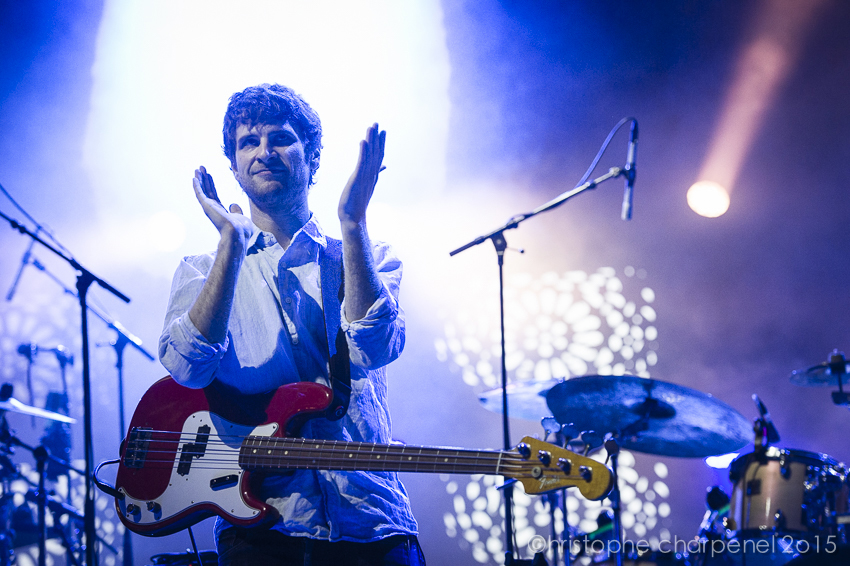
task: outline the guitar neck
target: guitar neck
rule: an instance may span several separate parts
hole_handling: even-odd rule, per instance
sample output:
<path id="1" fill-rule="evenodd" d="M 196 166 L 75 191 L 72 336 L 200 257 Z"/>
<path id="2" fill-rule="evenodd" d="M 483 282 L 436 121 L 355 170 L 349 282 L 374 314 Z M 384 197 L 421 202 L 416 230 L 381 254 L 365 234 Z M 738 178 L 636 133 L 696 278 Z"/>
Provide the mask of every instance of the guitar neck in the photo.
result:
<path id="1" fill-rule="evenodd" d="M 521 459 L 514 453 L 505 452 L 366 443 L 289 438 L 249 437 L 242 444 L 239 457 L 239 466 L 246 469 L 269 472 L 298 469 L 351 471 L 381 471 L 504 475 L 508 477 L 518 477 L 523 467 Z"/>

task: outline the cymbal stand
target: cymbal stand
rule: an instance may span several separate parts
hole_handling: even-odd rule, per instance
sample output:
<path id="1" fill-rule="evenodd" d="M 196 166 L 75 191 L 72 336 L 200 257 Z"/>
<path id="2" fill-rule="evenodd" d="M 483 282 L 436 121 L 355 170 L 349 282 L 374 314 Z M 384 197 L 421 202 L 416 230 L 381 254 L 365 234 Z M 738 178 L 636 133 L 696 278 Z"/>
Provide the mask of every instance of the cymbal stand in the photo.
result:
<path id="1" fill-rule="evenodd" d="M 36 460 L 38 476 L 37 499 L 37 515 L 38 537 L 38 566 L 46 566 L 46 506 L 45 473 L 46 461 L 48 453 L 42 444 L 31 451 Z"/>
<path id="2" fill-rule="evenodd" d="M 553 566 L 557 566 L 558 562 L 559 546 L 563 550 L 564 560 L 564 566 L 571 566 L 572 558 L 572 550 L 573 532 L 568 520 L 569 513 L 567 506 L 567 490 L 565 488 L 544 495 L 550 506 L 551 536 L 552 541 L 558 541 L 555 522 L 555 509 L 560 504 L 563 516 L 563 529 L 561 536 L 560 544 L 552 545 L 553 559 Z M 577 432 L 571 424 L 562 425 L 552 416 L 540 419 L 545 433 L 543 441 L 548 442 L 565 449 Z"/>
<path id="3" fill-rule="evenodd" d="M 847 375 L 847 361 L 843 353 L 835 349 L 831 354 L 828 364 L 829 372 L 833 375 L 837 376 L 838 391 L 832 393 L 832 400 L 835 405 L 844 406 L 850 406 L 850 394 L 844 391 L 843 386 L 844 376 Z"/>
<path id="4" fill-rule="evenodd" d="M 126 335 L 119 331 L 118 336 L 115 341 L 111 343 L 116 353 L 116 362 L 115 366 L 117 370 L 118 382 L 118 392 L 119 402 L 118 406 L 119 418 L 119 442 L 122 441 L 126 433 L 125 418 L 125 409 L 124 404 L 125 398 L 123 372 L 123 355 L 125 346 L 130 342 Z M 132 538 L 131 531 L 125 528 L 123 535 L 123 545 L 122 560 L 123 566 L 133 566 L 133 559 Z"/>
<path id="5" fill-rule="evenodd" d="M 2 495 L 0 495 L 0 566 L 8 566 L 14 563 L 14 548 L 11 529 L 12 509 L 14 504 L 10 486 L 12 480 L 18 475 L 17 468 L 9 457 L 13 452 L 12 448 L 6 443 L 0 443 L 0 485 L 2 485 Z M 4 414 L 0 414 L 0 431 L 9 429 Z"/>
<path id="6" fill-rule="evenodd" d="M 123 371 L 123 356 L 125 347 L 130 343 L 153 362 L 153 356 L 141 347 L 141 340 L 135 337 L 115 320 L 109 325 L 118 332 L 116 340 L 110 343 L 115 351 L 119 401 L 118 405 L 119 421 L 119 441 L 123 441 L 126 432 L 125 417 L 125 397 Z M 123 566 L 133 566 L 132 532 L 125 528 L 123 536 Z"/>
<path id="7" fill-rule="evenodd" d="M 66 365 L 73 365 L 74 359 L 72 354 L 68 352 L 67 348 L 59 344 L 57 347 L 53 349 L 60 367 L 60 373 L 64 395 L 68 398 L 68 388 L 66 374 Z"/>
<path id="8" fill-rule="evenodd" d="M 34 395 L 32 383 L 32 368 L 34 361 L 34 359 L 38 352 L 38 346 L 32 342 L 28 344 L 21 344 L 18 348 L 18 353 L 25 357 L 27 361 L 26 374 L 26 381 L 28 396 L 28 401 L 30 405 L 34 405 Z M 32 417 L 32 426 L 35 427 L 36 425 L 35 417 Z"/>
<path id="9" fill-rule="evenodd" d="M 616 562 L 617 566 L 623 566 L 624 547 L 623 542 L 623 535 L 621 517 L 621 494 L 619 486 L 618 467 L 618 461 L 620 446 L 613 434 L 608 433 L 606 436 L 604 445 L 611 463 L 611 467 L 613 479 L 613 487 L 608 497 L 612 504 L 613 518 L 613 527 L 615 539 L 618 544 L 618 550 L 616 554 Z"/>
<path id="10" fill-rule="evenodd" d="M 82 355 L 83 363 L 82 377 L 83 377 L 85 461 L 85 522 L 86 566 L 97 566 L 96 542 L 97 538 L 95 522 L 94 488 L 92 484 L 92 473 L 94 465 L 94 454 L 92 422 L 91 383 L 89 345 L 87 292 L 93 282 L 126 302 L 131 301 L 128 297 L 81 265 L 78 261 L 49 244 L 21 224 L 0 212 L 0 216 L 10 223 L 13 228 L 37 241 L 71 265 L 78 273 L 76 285 L 81 314 Z"/>

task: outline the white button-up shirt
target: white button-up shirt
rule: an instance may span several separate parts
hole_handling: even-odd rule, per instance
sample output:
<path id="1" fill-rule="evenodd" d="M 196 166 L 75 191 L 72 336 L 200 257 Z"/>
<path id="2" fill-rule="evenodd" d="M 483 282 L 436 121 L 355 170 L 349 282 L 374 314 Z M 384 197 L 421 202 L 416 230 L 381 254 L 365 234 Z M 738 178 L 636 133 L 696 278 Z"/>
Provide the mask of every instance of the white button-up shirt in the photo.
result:
<path id="1" fill-rule="evenodd" d="M 287 383 L 310 381 L 328 384 L 327 344 L 323 314 L 319 256 L 328 243 L 317 221 L 312 216 L 284 251 L 271 234 L 255 229 L 237 280 L 227 335 L 223 343 L 209 343 L 192 323 L 187 313 L 198 296 L 214 261 L 215 253 L 183 258 L 174 277 L 159 350 L 160 360 L 176 381 L 190 388 L 203 388 L 216 379 L 245 393 L 267 392 Z M 303 471 L 269 477 L 263 484 L 262 497 L 282 514 L 274 528 L 290 535 L 332 540 L 372 541 L 396 534 L 416 534 L 417 528 L 405 489 L 395 473 L 320 471 Z M 352 392 L 348 411 L 342 419 L 333 422 L 320 417 L 307 422 L 301 432 L 304 437 L 389 444 L 391 440 L 391 423 L 388 409 L 385 366 L 399 356 L 404 344 L 404 314 L 397 301 L 403 266 L 386 243 L 374 243 L 373 256 L 383 290 L 362 320 L 347 322 L 342 304 L 341 325 L 349 347 Z M 216 526 L 216 534 L 229 525 L 220 519 Z"/>

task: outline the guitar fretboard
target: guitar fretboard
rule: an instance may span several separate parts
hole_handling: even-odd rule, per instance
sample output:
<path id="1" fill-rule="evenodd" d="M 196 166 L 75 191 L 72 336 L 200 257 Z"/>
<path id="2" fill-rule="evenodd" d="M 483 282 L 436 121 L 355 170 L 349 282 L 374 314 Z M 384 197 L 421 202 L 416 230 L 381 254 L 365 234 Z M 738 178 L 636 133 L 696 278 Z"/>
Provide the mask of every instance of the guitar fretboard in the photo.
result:
<path id="1" fill-rule="evenodd" d="M 531 476 L 531 465 L 512 453 L 493 451 L 484 451 L 449 448 L 442 448 L 289 438 L 249 437 L 242 444 L 239 457 L 239 467 L 254 470 L 316 469 L 348 471 L 352 470 L 505 475 L 509 477 Z"/>

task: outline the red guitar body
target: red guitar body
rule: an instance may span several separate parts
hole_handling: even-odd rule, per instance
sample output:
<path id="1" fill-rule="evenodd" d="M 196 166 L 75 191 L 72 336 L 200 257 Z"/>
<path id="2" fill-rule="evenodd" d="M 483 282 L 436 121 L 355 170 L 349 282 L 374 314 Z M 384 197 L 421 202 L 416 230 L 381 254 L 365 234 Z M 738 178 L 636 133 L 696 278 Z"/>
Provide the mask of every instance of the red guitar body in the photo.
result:
<path id="1" fill-rule="evenodd" d="M 147 536 L 158 536 L 173 533 L 212 515 L 219 515 L 234 525 L 247 526 L 276 518 L 276 510 L 253 496 L 251 472 L 238 466 L 239 449 L 246 436 L 282 437 L 296 430 L 303 420 L 321 413 L 331 402 L 332 390 L 316 383 L 293 383 L 264 394 L 244 395 L 216 383 L 204 389 L 189 389 L 166 377 L 154 384 L 142 397 L 130 423 L 130 432 L 121 447 L 121 459 L 114 487 L 124 496 L 116 499 L 116 508 L 120 518 L 130 531 Z"/>

